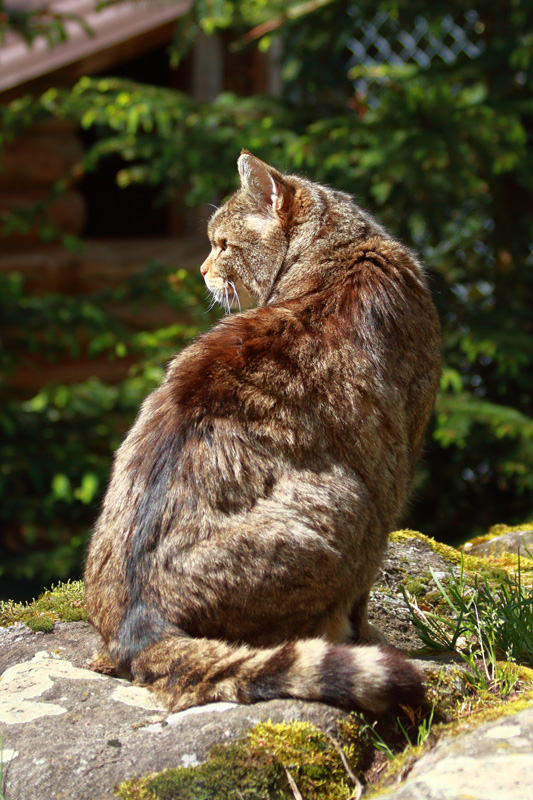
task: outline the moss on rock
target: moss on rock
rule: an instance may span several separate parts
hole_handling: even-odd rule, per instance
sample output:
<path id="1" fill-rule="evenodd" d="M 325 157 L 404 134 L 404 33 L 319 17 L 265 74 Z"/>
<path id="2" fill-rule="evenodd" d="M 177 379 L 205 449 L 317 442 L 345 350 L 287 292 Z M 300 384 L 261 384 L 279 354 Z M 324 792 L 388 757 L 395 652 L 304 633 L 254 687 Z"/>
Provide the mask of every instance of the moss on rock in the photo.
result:
<path id="1" fill-rule="evenodd" d="M 84 584 L 80 581 L 59 582 L 50 589 L 43 592 L 37 599 L 27 603 L 17 603 L 10 601 L 0 601 L 0 627 L 7 627 L 22 621 L 35 631 L 51 632 L 56 621 L 73 622 L 87 619 L 87 613 L 85 607 Z"/>
<path id="2" fill-rule="evenodd" d="M 527 570 L 533 557 L 533 521 L 514 526 L 510 526 L 502 524 L 493 525 L 486 534 L 475 537 L 464 543 L 459 549 L 466 553 L 490 558 L 492 560 L 504 557 L 508 560 L 510 556 L 516 560 L 519 551 L 521 567 Z"/>
<path id="3" fill-rule="evenodd" d="M 524 532 L 533 530 L 533 521 L 510 526 L 502 523 L 495 524 L 491 526 L 487 534 L 475 537 L 473 539 L 469 540 L 471 544 L 476 544 L 488 541 L 494 538 L 511 533 Z"/>
<path id="4" fill-rule="evenodd" d="M 165 770 L 157 775 L 126 781 L 116 789 L 116 796 L 124 800 L 225 800 L 236 797 L 246 800 L 288 800 L 294 797 L 293 786 L 296 786 L 305 800 L 343 800 L 351 794 L 354 788 L 343 761 L 356 769 L 357 755 L 353 744 L 344 744 L 341 757 L 339 750 L 341 746 L 326 733 L 309 722 L 276 723 L 259 723 L 248 732 L 246 738 L 229 745 L 217 745 L 211 751 L 209 760 L 196 767 L 187 767 Z"/>
<path id="5" fill-rule="evenodd" d="M 516 573 L 519 568 L 524 573 L 533 573 L 533 559 L 522 555 L 519 560 L 517 555 L 510 553 L 480 557 L 472 555 L 438 541 L 421 533 L 409 529 L 405 529 L 390 533 L 390 539 L 395 542 L 403 543 L 416 539 L 428 545 L 435 552 L 451 565 L 458 565 L 462 562 L 465 570 L 476 573 L 491 580 L 497 580 L 503 578 L 506 573 Z M 531 526 L 526 525 L 508 529 L 516 531 L 522 528 L 526 530 Z M 489 530 L 504 528 L 508 526 L 499 525 Z M 501 535 L 500 531 L 494 535 Z"/>
<path id="6" fill-rule="evenodd" d="M 32 631 L 37 632 L 49 633 L 53 631 L 54 625 L 54 621 L 52 617 L 47 614 L 42 613 L 38 615 L 27 620 L 26 624 Z"/>

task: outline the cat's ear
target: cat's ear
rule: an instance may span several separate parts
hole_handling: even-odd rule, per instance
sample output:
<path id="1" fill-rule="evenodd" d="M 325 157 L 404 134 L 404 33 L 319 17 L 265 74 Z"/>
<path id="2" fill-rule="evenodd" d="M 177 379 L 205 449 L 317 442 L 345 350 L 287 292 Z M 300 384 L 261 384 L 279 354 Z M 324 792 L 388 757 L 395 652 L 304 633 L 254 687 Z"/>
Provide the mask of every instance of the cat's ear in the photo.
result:
<path id="1" fill-rule="evenodd" d="M 244 149 L 238 160 L 238 168 L 241 181 L 241 187 L 251 195 L 262 210 L 269 211 L 280 211 L 285 201 L 284 185 L 281 174 L 276 170 L 260 160 Z"/>

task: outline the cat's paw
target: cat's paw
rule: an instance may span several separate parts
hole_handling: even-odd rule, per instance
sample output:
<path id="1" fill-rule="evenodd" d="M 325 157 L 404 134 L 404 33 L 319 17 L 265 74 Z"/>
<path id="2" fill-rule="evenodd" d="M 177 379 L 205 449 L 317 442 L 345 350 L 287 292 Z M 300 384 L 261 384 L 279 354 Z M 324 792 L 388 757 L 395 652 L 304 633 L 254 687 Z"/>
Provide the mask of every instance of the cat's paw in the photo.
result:
<path id="1" fill-rule="evenodd" d="M 390 646 L 386 637 L 377 627 L 367 622 L 364 629 L 360 630 L 358 637 L 354 643 L 358 644 L 379 645 Z"/>

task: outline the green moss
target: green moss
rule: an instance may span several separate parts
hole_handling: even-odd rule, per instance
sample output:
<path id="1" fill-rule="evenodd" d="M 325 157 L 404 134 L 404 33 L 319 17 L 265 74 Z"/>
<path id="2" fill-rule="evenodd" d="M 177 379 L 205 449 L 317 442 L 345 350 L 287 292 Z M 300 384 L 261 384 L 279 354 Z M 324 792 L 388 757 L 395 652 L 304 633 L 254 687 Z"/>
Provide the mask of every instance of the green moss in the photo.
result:
<path id="1" fill-rule="evenodd" d="M 492 537 L 499 536 L 509 533 L 533 530 L 533 519 L 532 521 L 511 526 L 501 523 L 493 525 L 489 530 L 488 534 Z"/>
<path id="2" fill-rule="evenodd" d="M 349 795 L 351 784 L 337 747 L 327 734 L 310 723 L 304 722 L 294 722 L 290 724 L 273 724 L 269 722 L 257 725 L 249 734 L 251 748 L 264 748 L 285 769 L 289 770 L 304 797 L 316 799 L 343 800 Z M 354 744 L 345 744 L 343 752 L 352 769 L 356 769 L 359 757 Z"/>
<path id="3" fill-rule="evenodd" d="M 404 583 L 406 590 L 413 596 L 418 598 L 423 597 L 427 595 L 427 583 L 431 578 L 431 574 L 429 574 L 429 577 L 419 578 L 413 578 L 407 579 Z"/>
<path id="4" fill-rule="evenodd" d="M 29 619 L 26 624 L 35 632 L 51 633 L 54 627 L 54 621 L 49 615 L 43 614 Z"/>
<path id="5" fill-rule="evenodd" d="M 9 601 L 0 602 L 0 626 L 7 627 L 19 622 L 24 622 L 33 630 L 43 630 L 49 633 L 55 621 L 65 621 L 70 622 L 88 619 L 85 607 L 84 585 L 81 581 L 68 582 L 62 582 L 43 592 L 39 598 L 28 603 L 16 603 Z"/>
<path id="6" fill-rule="evenodd" d="M 114 794 L 122 800 L 154 800 L 154 794 L 147 787 L 149 782 L 156 776 L 151 775 L 126 781 L 114 788 Z"/>
<path id="7" fill-rule="evenodd" d="M 502 577 L 504 572 L 513 573 L 518 571 L 518 558 L 516 554 L 507 553 L 496 556 L 487 556 L 481 557 L 469 555 L 443 543 L 437 541 L 419 532 L 406 529 L 390 533 L 391 541 L 402 543 L 417 539 L 428 545 L 432 550 L 440 555 L 444 560 L 453 565 L 460 565 L 462 560 L 465 571 L 478 573 L 487 577 L 493 576 L 495 580 Z M 523 573 L 533 573 L 533 559 L 520 555 L 520 568 Z M 507 526 L 494 526 L 499 529 Z M 518 530 L 521 526 L 509 530 Z M 523 529 L 529 529 L 526 524 Z"/>
<path id="8" fill-rule="evenodd" d="M 416 539 L 420 540 L 430 546 L 432 550 L 440 554 L 446 560 L 452 563 L 460 563 L 460 555 L 456 549 L 448 545 L 438 542 L 434 539 L 419 532 L 408 529 L 403 529 L 391 533 L 389 538 L 394 542 L 403 543 Z"/>
<path id="9" fill-rule="evenodd" d="M 344 767 L 337 747 L 327 734 L 308 722 L 295 722 L 288 724 L 275 724 L 268 722 L 258 724 L 249 731 L 246 738 L 230 745 L 213 747 L 209 760 L 197 767 L 171 769 L 154 776 L 124 782 L 116 791 L 116 796 L 124 800 L 226 800 L 237 798 L 244 800 L 289 800 L 294 797 L 290 782 L 291 778 L 305 800 L 345 800 L 352 792 L 353 786 Z M 343 752 L 348 761 L 354 764 L 354 745 L 346 745 Z"/>
<path id="10" fill-rule="evenodd" d="M 233 796 L 239 797 L 243 800 L 283 800 L 290 796 L 283 788 L 285 776 L 281 767 L 268 753 L 248 750 L 239 744 L 232 744 L 225 747 L 220 746 L 213 749 L 211 759 L 197 768 L 181 768 L 168 770 L 156 776 L 149 781 L 146 788 L 159 800 L 216 800 Z"/>

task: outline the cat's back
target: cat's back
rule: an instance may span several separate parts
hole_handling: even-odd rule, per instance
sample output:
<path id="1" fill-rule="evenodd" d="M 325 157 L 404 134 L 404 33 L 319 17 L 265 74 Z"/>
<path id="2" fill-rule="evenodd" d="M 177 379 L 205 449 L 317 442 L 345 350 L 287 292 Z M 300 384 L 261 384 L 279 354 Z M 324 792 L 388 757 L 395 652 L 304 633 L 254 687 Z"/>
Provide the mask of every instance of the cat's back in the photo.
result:
<path id="1" fill-rule="evenodd" d="M 170 366 L 166 383 L 176 401 L 183 406 L 199 404 L 216 412 L 242 405 L 242 401 L 263 394 L 282 405 L 296 400 L 312 403 L 318 400 L 317 392 L 331 397 L 348 385 L 352 390 L 359 380 L 383 389 L 387 386 L 396 391 L 397 401 L 402 401 L 400 392 L 408 390 L 410 382 L 428 379 L 428 402 L 433 403 L 432 393 L 440 371 L 440 324 L 423 269 L 410 251 L 392 238 L 381 234 L 308 253 L 307 259 L 311 264 L 302 263 L 298 287 L 287 296 L 274 296 L 268 304 L 225 318 L 178 356 Z"/>

